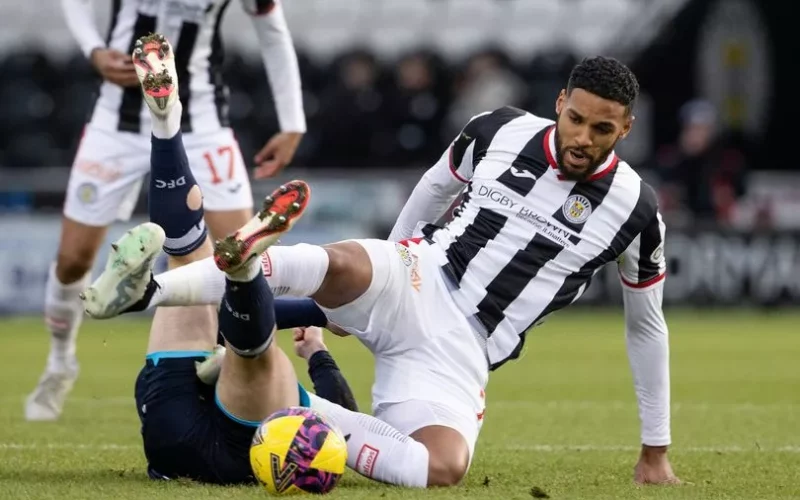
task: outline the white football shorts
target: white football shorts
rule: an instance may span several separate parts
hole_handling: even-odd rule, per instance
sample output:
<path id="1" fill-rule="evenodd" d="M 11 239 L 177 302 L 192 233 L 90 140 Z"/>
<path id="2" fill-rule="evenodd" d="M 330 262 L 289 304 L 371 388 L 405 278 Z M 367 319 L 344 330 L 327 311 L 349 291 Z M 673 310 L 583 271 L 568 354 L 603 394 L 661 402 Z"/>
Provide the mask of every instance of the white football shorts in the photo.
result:
<path id="1" fill-rule="evenodd" d="M 143 180 L 150 171 L 151 136 L 147 135 L 106 130 L 87 124 L 71 170 L 63 213 L 70 219 L 89 226 L 107 226 L 116 220 L 128 221 L 136 205 Z M 238 144 L 230 127 L 207 133 L 183 133 L 183 141 L 193 174 L 203 193 L 205 211 L 223 211 L 250 208 L 254 205 L 247 169 Z"/>
<path id="2" fill-rule="evenodd" d="M 489 372 L 485 345 L 453 301 L 445 283 L 433 248 L 427 242 L 414 240 L 400 243 L 368 239 L 355 241 L 365 248 L 372 262 L 373 280 L 366 293 L 351 303 L 337 309 L 325 309 L 329 319 L 359 339 L 375 356 L 375 380 L 372 392 L 373 414 L 407 434 L 431 425 L 447 426 L 459 431 L 467 441 L 472 455 L 483 420 L 485 408 L 485 389 Z"/>

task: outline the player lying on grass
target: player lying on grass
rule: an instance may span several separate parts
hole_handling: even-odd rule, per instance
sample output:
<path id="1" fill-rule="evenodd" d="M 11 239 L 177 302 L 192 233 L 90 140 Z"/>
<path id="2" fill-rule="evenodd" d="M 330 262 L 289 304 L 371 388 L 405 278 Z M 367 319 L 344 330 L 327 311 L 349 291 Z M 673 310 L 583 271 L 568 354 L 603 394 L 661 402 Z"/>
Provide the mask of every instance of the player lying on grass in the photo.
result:
<path id="1" fill-rule="evenodd" d="M 557 123 L 508 107 L 475 117 L 420 182 L 404 208 L 391 236 L 400 243 L 376 240 L 347 241 L 323 247 L 304 245 L 273 247 L 263 256 L 264 272 L 272 290 L 283 294 L 312 297 L 330 320 L 358 338 L 376 355 L 373 411 L 382 423 L 323 401 L 315 404 L 348 435 L 349 465 L 366 476 L 390 483 L 413 486 L 457 483 L 468 471 L 484 413 L 483 391 L 490 371 L 519 356 L 528 328 L 578 299 L 600 267 L 617 260 L 624 285 L 626 337 L 642 421 L 642 450 L 634 474 L 639 483 L 677 483 L 666 455 L 670 443 L 668 337 L 661 306 L 664 271 L 663 230 L 654 192 L 613 151 L 614 144 L 629 133 L 633 118 L 631 109 L 639 88 L 631 71 L 615 60 L 599 57 L 581 61 L 556 101 Z M 148 304 L 215 303 L 220 299 L 220 278 L 207 260 L 172 272 L 181 280 L 147 281 L 144 275 L 136 285 L 143 297 L 134 310 Z M 423 238 L 408 239 L 419 221 L 436 221 L 464 188 L 466 195 L 453 220 L 443 228 L 427 226 Z M 111 308 L 87 306 L 87 312 L 98 317 L 122 313 L 138 296 Z M 253 254 L 231 247 L 228 262 L 243 262 Z"/>
<path id="2" fill-rule="evenodd" d="M 156 309 L 151 327 L 145 365 L 136 379 L 135 396 L 150 478 L 188 478 L 219 484 L 254 482 L 249 461 L 249 450 L 256 425 L 272 412 L 290 406 L 309 405 L 309 396 L 297 381 L 292 364 L 273 340 L 276 329 L 271 292 L 261 271 L 258 260 L 226 268 L 226 291 L 219 311 L 208 305 Z M 149 207 L 152 222 L 135 227 L 114 244 L 104 273 L 81 298 L 91 303 L 125 301 L 129 294 L 135 294 L 137 277 L 148 276 L 162 247 L 168 252 L 169 267 L 174 268 L 212 256 L 212 248 L 200 223 L 203 216 L 202 195 L 190 171 L 179 131 L 180 113 L 175 107 L 178 91 L 171 47 L 147 47 L 136 63 L 146 101 L 153 114 L 153 129 Z M 271 208 L 265 210 L 238 234 L 254 237 L 250 250 L 259 254 L 301 215 L 309 198 L 306 184 L 296 182 L 276 193 Z M 352 393 L 321 342 L 297 338 L 296 351 L 308 359 L 315 386 L 322 394 L 346 405 L 353 400 Z M 228 344 L 217 380 L 208 385 L 199 379 L 195 366 L 207 359 L 221 331 Z"/>

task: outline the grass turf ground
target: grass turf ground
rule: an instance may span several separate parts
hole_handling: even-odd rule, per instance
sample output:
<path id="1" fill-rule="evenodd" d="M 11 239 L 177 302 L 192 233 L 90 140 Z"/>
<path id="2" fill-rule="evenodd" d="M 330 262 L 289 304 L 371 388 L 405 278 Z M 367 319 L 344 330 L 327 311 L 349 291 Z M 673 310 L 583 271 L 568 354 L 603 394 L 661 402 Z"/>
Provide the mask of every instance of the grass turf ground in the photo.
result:
<path id="1" fill-rule="evenodd" d="M 621 316 L 616 312 L 566 311 L 530 334 L 525 357 L 494 374 L 487 391 L 488 411 L 473 467 L 463 487 L 430 491 L 404 490 L 371 483 L 349 471 L 330 498 L 368 499 L 471 498 L 525 499 L 548 496 L 554 499 L 692 498 L 705 499 L 787 499 L 800 497 L 800 313 L 711 312 L 707 313 L 667 312 L 672 332 L 673 464 L 680 477 L 692 484 L 666 488 L 635 488 L 630 481 L 637 452 L 639 425 L 624 345 Z M 85 323 L 78 346 L 83 371 L 60 422 L 29 424 L 22 419 L 22 400 L 38 378 L 48 344 L 40 319 L 0 319 L 0 349 L 5 355 L 0 366 L 0 401 L 0 499 L 225 499 L 264 498 L 267 494 L 257 487 L 223 488 L 192 484 L 156 483 L 147 480 L 132 395 L 133 381 L 142 363 L 148 325 L 145 318 Z M 329 339 L 329 343 L 364 408 L 368 408 L 372 364 L 366 351 L 352 339 Z M 305 367 L 297 363 L 305 382 Z"/>

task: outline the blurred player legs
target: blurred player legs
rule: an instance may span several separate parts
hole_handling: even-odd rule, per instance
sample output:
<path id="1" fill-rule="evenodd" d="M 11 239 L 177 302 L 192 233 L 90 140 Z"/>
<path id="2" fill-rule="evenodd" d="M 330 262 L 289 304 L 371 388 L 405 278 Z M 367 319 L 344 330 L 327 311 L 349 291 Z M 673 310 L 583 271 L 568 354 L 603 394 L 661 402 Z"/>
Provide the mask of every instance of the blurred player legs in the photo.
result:
<path id="1" fill-rule="evenodd" d="M 99 247 L 105 239 L 107 227 L 117 220 L 128 220 L 135 206 L 143 178 L 150 170 L 150 137 L 126 132 L 110 132 L 88 125 L 86 129 L 72 169 L 66 197 L 60 242 L 56 262 L 51 266 L 46 287 L 45 306 L 45 323 L 51 334 L 51 345 L 46 367 L 36 388 L 26 400 L 25 416 L 28 421 L 51 421 L 59 418 L 66 398 L 78 375 L 79 369 L 76 354 L 76 342 L 83 315 L 82 307 L 78 295 L 90 282 L 90 275 Z M 197 181 L 203 190 L 207 221 L 213 235 L 223 236 L 231 233 L 249 220 L 252 215 L 252 195 L 246 166 L 230 128 L 203 134 L 186 134 L 187 153 Z M 209 150 L 214 153 L 222 152 L 216 160 L 224 165 L 224 179 L 208 165 Z"/>

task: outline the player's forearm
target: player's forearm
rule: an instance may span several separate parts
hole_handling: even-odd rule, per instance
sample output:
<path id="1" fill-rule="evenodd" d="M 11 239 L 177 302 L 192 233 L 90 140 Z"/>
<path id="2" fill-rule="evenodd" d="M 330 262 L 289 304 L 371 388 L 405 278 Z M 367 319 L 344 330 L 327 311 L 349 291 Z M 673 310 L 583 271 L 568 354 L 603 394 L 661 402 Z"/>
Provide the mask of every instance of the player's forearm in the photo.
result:
<path id="1" fill-rule="evenodd" d="M 442 217 L 465 186 L 463 182 L 455 178 L 449 166 L 449 154 L 445 153 L 439 161 L 422 176 L 403 208 L 388 239 L 392 241 L 398 241 L 412 237 L 415 229 L 420 222 L 429 223 L 434 223 Z"/>
<path id="2" fill-rule="evenodd" d="M 308 361 L 309 367 L 308 372 L 314 386 L 315 393 L 319 396 L 352 411 L 358 411 L 358 407 L 354 396 L 350 387 L 345 378 L 339 369 L 335 361 L 328 351 L 320 350 L 313 354 Z"/>
<path id="3" fill-rule="evenodd" d="M 95 24 L 92 0 L 62 0 L 61 4 L 66 23 L 73 36 L 78 43 L 83 54 L 88 58 L 91 56 L 91 52 L 95 49 L 105 47 L 105 43 Z"/>
<path id="4" fill-rule="evenodd" d="M 662 446 L 671 444 L 670 413 L 670 379 L 668 330 L 662 309 L 663 284 L 643 292 L 639 292 L 625 288 L 624 292 L 626 331 L 626 343 L 638 402 L 641 425 L 641 437 L 643 445 Z"/>
<path id="5" fill-rule="evenodd" d="M 267 14 L 253 16 L 253 20 L 260 42 L 262 56 L 266 69 L 275 104 L 280 127 L 282 132 L 306 132 L 306 123 L 303 105 L 301 81 L 298 62 L 291 35 L 279 3 Z"/>

